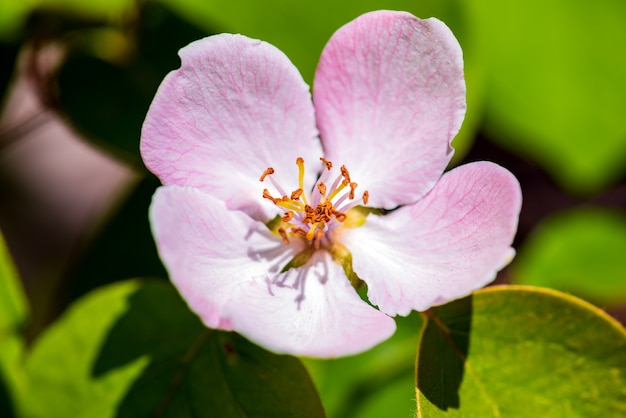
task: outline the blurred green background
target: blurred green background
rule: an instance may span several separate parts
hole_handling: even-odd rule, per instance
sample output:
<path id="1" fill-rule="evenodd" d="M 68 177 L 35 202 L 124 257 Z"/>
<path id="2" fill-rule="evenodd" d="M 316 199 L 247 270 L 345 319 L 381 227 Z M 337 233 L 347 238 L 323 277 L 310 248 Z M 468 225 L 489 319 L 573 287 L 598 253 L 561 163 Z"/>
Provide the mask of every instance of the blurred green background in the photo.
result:
<path id="1" fill-rule="evenodd" d="M 0 0 L 0 227 L 32 308 L 21 329 L 31 341 L 76 298 L 104 284 L 133 277 L 167 278 L 152 243 L 146 211 L 158 181 L 144 169 L 138 151 L 141 123 L 163 75 L 179 66 L 177 50 L 197 38 L 220 32 L 240 33 L 273 43 L 290 57 L 310 85 L 321 48 L 336 29 L 362 13 L 378 9 L 407 10 L 420 17 L 436 16 L 450 26 L 464 49 L 469 106 L 465 123 L 455 142 L 455 165 L 474 160 L 492 160 L 511 170 L 521 182 L 524 200 L 516 244 L 518 256 L 498 277 L 497 283 L 533 284 L 566 291 L 598 305 L 625 323 L 626 319 L 626 24 L 626 3 L 620 0 L 555 0 L 551 1 L 445 0 L 335 2 L 327 0 L 313 2 L 184 0 L 139 1 L 123 0 Z M 368 355 L 369 367 L 351 359 L 308 364 L 331 416 L 346 416 L 345 401 L 367 395 L 367 404 L 349 416 L 374 417 L 394 407 L 404 411 L 414 408 L 412 359 L 421 318 L 402 319 L 397 337 Z M 378 373 L 385 390 L 354 381 Z M 339 383 L 327 373 L 345 376 L 342 393 Z"/>

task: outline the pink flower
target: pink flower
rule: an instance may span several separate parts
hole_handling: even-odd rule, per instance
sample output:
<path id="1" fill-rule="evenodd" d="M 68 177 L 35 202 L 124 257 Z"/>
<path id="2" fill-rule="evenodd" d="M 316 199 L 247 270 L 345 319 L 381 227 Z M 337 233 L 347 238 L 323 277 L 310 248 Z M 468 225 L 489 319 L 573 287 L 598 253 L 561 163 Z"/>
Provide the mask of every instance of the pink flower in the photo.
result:
<path id="1" fill-rule="evenodd" d="M 458 167 L 442 175 L 453 153 L 450 143 L 460 128 L 465 112 L 465 89 L 461 48 L 447 26 L 435 19 L 421 20 L 405 12 L 382 11 L 365 14 L 336 31 L 324 49 L 315 76 L 312 102 L 308 87 L 288 58 L 272 45 L 238 35 L 223 34 L 196 41 L 181 50 L 182 67 L 168 75 L 160 86 L 143 126 L 141 152 L 146 165 L 164 184 L 155 194 L 149 215 L 158 249 L 174 283 L 186 301 L 208 327 L 236 331 L 275 352 L 327 357 L 361 352 L 388 338 L 396 330 L 392 315 L 404 315 L 464 296 L 492 281 L 497 271 L 510 260 L 521 200 L 519 185 L 509 172 L 493 163 L 479 162 Z M 354 291 L 359 279 L 367 283 L 368 304 Z"/>

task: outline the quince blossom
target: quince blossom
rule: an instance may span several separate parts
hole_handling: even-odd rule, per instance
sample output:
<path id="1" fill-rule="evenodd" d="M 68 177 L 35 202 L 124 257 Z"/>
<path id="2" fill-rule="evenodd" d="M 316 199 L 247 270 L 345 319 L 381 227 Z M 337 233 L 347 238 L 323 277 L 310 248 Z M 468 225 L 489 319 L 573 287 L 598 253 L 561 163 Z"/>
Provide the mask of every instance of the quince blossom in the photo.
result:
<path id="1" fill-rule="evenodd" d="M 466 107 L 462 52 L 450 30 L 437 19 L 421 20 L 405 12 L 379 11 L 363 15 L 338 30 L 325 46 L 315 75 L 313 98 L 294 65 L 274 46 L 239 35 L 222 34 L 195 41 L 180 51 L 182 67 L 166 76 L 154 99 L 142 129 L 141 151 L 145 164 L 164 183 L 154 195 L 149 216 L 157 246 L 174 284 L 189 305 L 208 327 L 236 331 L 274 352 L 323 357 L 346 355 L 363 351 L 390 337 L 396 328 L 392 316 L 426 309 L 466 295 L 490 282 L 513 255 L 512 245 L 521 203 L 520 187 L 510 172 L 490 162 L 475 162 L 443 173 L 453 153 L 450 143 L 461 126 Z M 354 289 L 366 282 L 369 305 Z"/>

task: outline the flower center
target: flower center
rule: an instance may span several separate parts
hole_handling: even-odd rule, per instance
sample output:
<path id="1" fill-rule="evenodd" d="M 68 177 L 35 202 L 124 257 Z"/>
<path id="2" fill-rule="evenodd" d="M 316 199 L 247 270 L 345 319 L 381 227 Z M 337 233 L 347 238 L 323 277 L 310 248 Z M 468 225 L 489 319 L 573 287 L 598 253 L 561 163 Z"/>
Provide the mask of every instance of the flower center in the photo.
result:
<path id="1" fill-rule="evenodd" d="M 281 197 L 273 197 L 267 188 L 263 190 L 263 197 L 271 201 L 283 211 L 282 222 L 277 231 L 287 245 L 292 237 L 300 237 L 306 239 L 316 250 L 328 244 L 331 236 L 331 232 L 346 221 L 348 211 L 358 205 L 366 205 L 369 197 L 368 191 L 364 191 L 361 198 L 355 199 L 355 191 L 359 184 L 351 181 L 349 171 L 342 165 L 340 171 L 332 181 L 327 183 L 334 165 L 324 158 L 320 158 L 323 164 L 322 172 L 315 185 L 308 194 L 304 192 L 304 176 L 305 172 L 304 161 L 300 156 L 296 161 L 299 173 L 298 188 L 289 194 L 285 193 L 281 186 L 271 177 L 276 171 L 271 167 L 267 168 L 260 177 L 261 183 L 268 179 Z"/>

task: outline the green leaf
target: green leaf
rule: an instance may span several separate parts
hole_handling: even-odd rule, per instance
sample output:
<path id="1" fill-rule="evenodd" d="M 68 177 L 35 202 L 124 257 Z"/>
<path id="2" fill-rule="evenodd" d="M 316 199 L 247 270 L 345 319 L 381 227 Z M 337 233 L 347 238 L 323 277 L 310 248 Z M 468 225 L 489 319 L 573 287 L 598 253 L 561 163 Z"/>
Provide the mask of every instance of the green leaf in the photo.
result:
<path id="1" fill-rule="evenodd" d="M 0 336 L 4 336 L 8 334 L 16 334 L 20 332 L 28 314 L 28 306 L 13 262 L 3 238 L 0 235 Z"/>
<path id="2" fill-rule="evenodd" d="M 329 417 L 344 418 L 356 417 L 361 418 L 387 416 L 395 417 L 410 416 L 415 410 L 414 374 L 415 366 L 415 352 L 422 324 L 422 317 L 415 312 L 407 317 L 396 317 L 398 329 L 391 338 L 370 350 L 355 356 L 329 360 L 305 360 L 305 364 L 309 370 L 320 393 L 324 406 Z"/>
<path id="3" fill-rule="evenodd" d="M 0 235 L 0 417 L 11 417 L 15 416 L 14 400 L 22 392 L 24 381 L 21 361 L 24 347 L 24 342 L 22 336 L 23 327 L 28 315 L 28 306 L 18 276 L 7 248 Z"/>
<path id="4" fill-rule="evenodd" d="M 518 286 L 501 286 L 484 289 L 467 297 L 433 309 L 429 313 L 419 347 L 416 376 L 418 417 L 568 417 L 611 417 L 626 416 L 626 332 L 622 326 L 602 311 L 576 298 L 547 289 Z"/>
<path id="5" fill-rule="evenodd" d="M 65 315 L 46 332 L 36 344 L 27 362 L 30 386 L 26 415 L 30 417 L 197 417 L 323 417 L 324 413 L 314 388 L 303 366 L 293 357 L 271 354 L 235 334 L 206 329 L 168 283 L 128 281 L 106 287 L 93 292 L 73 305 Z"/>
<path id="6" fill-rule="evenodd" d="M 487 73 L 486 123 L 490 136 L 504 147 L 534 159 L 562 185 L 576 193 L 587 193 L 595 191 L 618 179 L 624 172 L 624 157 L 626 153 L 626 126 L 623 122 L 623 114 L 626 107 L 626 54 L 618 53 L 626 42 L 626 3 L 621 0 L 605 0 L 594 2 L 579 0 L 557 0 L 553 1 L 533 0 L 510 2 L 495 0 L 478 0 L 466 8 Z"/>
<path id="7" fill-rule="evenodd" d="M 600 209 L 585 208 L 557 214 L 538 225 L 520 249 L 519 253 L 510 269 L 515 283 L 548 287 L 571 293 L 602 306 L 615 306 L 626 302 L 626 223 L 626 216 L 619 212 Z"/>

